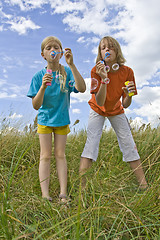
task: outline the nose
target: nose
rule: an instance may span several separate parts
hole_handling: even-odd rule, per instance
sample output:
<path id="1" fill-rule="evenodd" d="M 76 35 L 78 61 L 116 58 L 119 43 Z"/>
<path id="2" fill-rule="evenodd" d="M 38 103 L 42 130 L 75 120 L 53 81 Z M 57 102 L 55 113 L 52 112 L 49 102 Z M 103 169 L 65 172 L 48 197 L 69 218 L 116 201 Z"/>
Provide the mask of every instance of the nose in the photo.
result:
<path id="1" fill-rule="evenodd" d="M 51 47 L 51 51 L 54 51 L 55 50 L 53 46 Z"/>

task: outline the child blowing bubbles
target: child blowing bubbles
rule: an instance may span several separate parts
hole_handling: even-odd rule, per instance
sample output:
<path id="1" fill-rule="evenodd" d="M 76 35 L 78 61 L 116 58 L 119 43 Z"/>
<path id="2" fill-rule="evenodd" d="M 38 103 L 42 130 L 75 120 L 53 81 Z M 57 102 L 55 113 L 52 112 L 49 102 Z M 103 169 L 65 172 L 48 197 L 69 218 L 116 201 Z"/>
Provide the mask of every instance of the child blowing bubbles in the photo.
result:
<path id="1" fill-rule="evenodd" d="M 73 56 L 70 48 L 65 48 L 65 54 L 64 52 L 65 59 L 69 67 L 65 66 L 62 66 L 59 62 L 63 54 L 61 41 L 54 36 L 50 36 L 45 38 L 42 42 L 41 47 L 41 54 L 43 58 L 47 61 L 47 67 L 41 70 L 34 75 L 27 96 L 32 98 L 32 104 L 34 109 L 38 110 L 38 128 L 37 132 L 39 133 L 40 149 L 39 177 L 42 194 L 42 197 L 52 201 L 52 199 L 49 194 L 50 166 L 51 157 L 52 153 L 52 132 L 54 135 L 54 151 L 56 162 L 57 170 L 60 186 L 60 193 L 59 197 L 62 202 L 67 202 L 67 164 L 65 154 L 65 150 L 67 135 L 70 131 L 69 126 L 70 121 L 69 116 L 70 94 L 72 91 L 77 92 L 85 92 L 86 86 L 84 80 L 74 64 L 73 60 Z M 56 57 L 51 59 L 51 52 L 53 51 L 57 52 Z M 71 87 L 69 84 L 69 81 L 75 82 L 75 88 L 73 83 Z M 48 69 L 52 69 L 51 74 L 46 73 Z"/>
<path id="2" fill-rule="evenodd" d="M 96 161 L 98 156 L 99 144 L 105 119 L 107 117 L 111 124 L 117 136 L 118 141 L 120 149 L 123 155 L 123 161 L 128 162 L 131 168 L 135 174 L 140 188 L 146 188 L 147 184 L 143 170 L 141 164 L 140 158 L 134 141 L 132 135 L 129 124 L 124 112 L 124 108 L 126 108 L 130 106 L 132 99 L 133 98 L 129 96 L 131 92 L 135 95 L 137 94 L 135 83 L 134 74 L 131 68 L 124 65 L 125 61 L 119 43 L 113 38 L 108 36 L 103 38 L 100 42 L 98 50 L 98 54 L 96 62 L 96 66 L 91 70 L 91 81 L 98 79 L 98 86 L 93 90 L 91 90 L 92 97 L 89 102 L 90 107 L 91 107 L 88 125 L 87 134 L 87 140 L 81 157 L 80 166 L 80 175 L 83 175 L 92 164 L 92 161 Z M 115 71 L 112 66 L 118 62 L 119 69 Z M 129 81 L 128 88 L 124 86 L 126 81 Z M 106 71 L 105 66 L 109 66 L 109 72 Z M 105 58 L 107 52 L 109 56 Z M 85 183 L 85 178 L 83 177 L 84 185 Z M 122 102 L 119 100 L 122 96 Z"/>

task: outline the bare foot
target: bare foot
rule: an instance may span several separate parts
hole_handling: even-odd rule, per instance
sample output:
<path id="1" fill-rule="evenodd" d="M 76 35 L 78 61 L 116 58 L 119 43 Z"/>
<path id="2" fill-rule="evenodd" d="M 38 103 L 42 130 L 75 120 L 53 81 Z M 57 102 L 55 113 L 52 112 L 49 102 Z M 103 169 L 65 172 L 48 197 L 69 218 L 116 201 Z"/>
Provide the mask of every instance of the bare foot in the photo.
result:
<path id="1" fill-rule="evenodd" d="M 49 196 L 44 197 L 46 196 L 42 196 L 42 198 L 51 202 L 52 202 L 52 198 Z"/>
<path id="2" fill-rule="evenodd" d="M 70 204 L 71 200 L 69 197 L 66 196 L 68 195 L 62 194 L 59 195 L 60 204 L 65 205 L 66 205 L 66 206 Z"/>
<path id="3" fill-rule="evenodd" d="M 139 189 L 144 190 L 148 188 L 148 184 L 140 184 L 139 187 Z"/>

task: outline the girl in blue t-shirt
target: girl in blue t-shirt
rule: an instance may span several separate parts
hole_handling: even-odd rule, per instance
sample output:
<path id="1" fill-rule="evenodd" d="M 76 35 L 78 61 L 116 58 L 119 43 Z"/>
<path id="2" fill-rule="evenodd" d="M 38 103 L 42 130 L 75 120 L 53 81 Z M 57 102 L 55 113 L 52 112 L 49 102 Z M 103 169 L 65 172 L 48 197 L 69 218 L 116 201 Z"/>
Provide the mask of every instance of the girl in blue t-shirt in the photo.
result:
<path id="1" fill-rule="evenodd" d="M 27 96 L 32 98 L 32 104 L 34 109 L 38 110 L 38 129 L 40 145 L 40 152 L 39 175 L 42 197 L 51 201 L 52 199 L 49 194 L 50 167 L 50 163 L 52 154 L 52 132 L 54 135 L 54 153 L 56 161 L 57 170 L 60 186 L 60 193 L 59 197 L 62 203 L 67 203 L 67 164 L 65 154 L 65 150 L 67 135 L 70 131 L 69 126 L 70 121 L 69 117 L 70 95 L 71 92 L 85 92 L 86 86 L 83 78 L 74 64 L 73 60 L 73 56 L 70 48 L 66 48 L 63 52 L 60 40 L 53 36 L 49 36 L 42 41 L 41 48 L 41 55 L 47 62 L 47 67 L 36 73 L 33 78 Z M 64 53 L 68 67 L 61 65 L 59 62 Z"/>

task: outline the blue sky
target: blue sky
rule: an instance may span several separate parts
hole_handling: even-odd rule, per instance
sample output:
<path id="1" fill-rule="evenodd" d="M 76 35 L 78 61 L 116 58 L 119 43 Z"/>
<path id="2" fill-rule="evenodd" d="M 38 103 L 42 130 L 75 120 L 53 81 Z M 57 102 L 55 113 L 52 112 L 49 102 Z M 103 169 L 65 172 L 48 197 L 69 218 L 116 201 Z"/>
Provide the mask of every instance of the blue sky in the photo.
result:
<path id="1" fill-rule="evenodd" d="M 1 121 L 6 117 L 12 126 L 21 126 L 21 128 L 30 123 L 32 123 L 37 113 L 33 108 L 30 99 L 26 97 L 27 92 L 32 78 L 34 74 L 46 65 L 40 54 L 40 46 L 42 41 L 46 36 L 53 35 L 59 38 L 62 42 L 63 48 L 68 47 L 72 49 L 75 64 L 86 81 L 87 89 L 84 94 L 72 94 L 70 114 L 72 127 L 75 120 L 79 118 L 80 122 L 76 127 L 77 129 L 86 128 L 89 114 L 89 106 L 87 102 L 90 98 L 89 88 L 90 86 L 90 72 L 95 63 L 98 45 L 100 40 L 103 36 L 110 35 L 117 39 L 120 43 L 125 57 L 127 60 L 126 65 L 130 66 L 134 71 L 138 91 L 138 95 L 134 97 L 132 104 L 126 111 L 128 118 L 132 118 L 137 125 L 150 122 L 154 128 L 160 123 L 160 26 L 159 0 L 152 0 L 152 4 L 149 0 L 83 0 L 79 1 L 61 0 L 0 0 L 0 100 L 0 115 Z M 62 58 L 61 64 L 66 65 L 64 58 Z"/>

